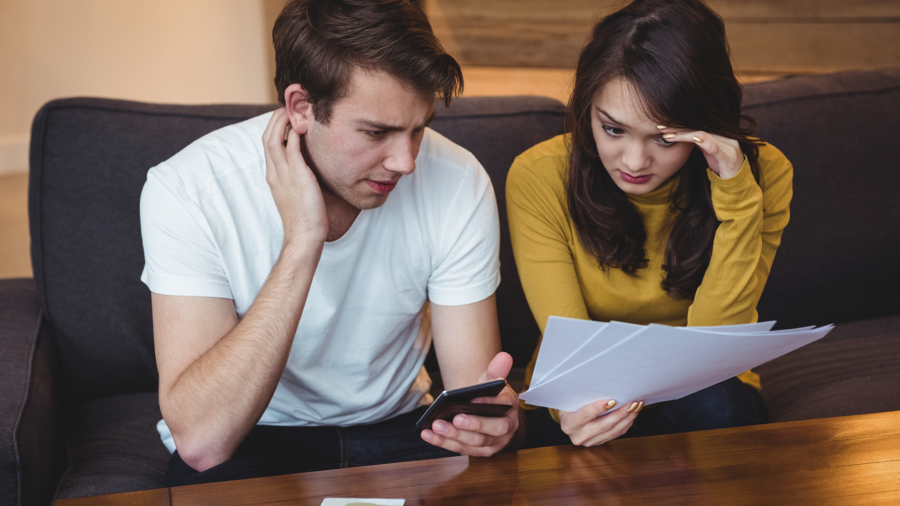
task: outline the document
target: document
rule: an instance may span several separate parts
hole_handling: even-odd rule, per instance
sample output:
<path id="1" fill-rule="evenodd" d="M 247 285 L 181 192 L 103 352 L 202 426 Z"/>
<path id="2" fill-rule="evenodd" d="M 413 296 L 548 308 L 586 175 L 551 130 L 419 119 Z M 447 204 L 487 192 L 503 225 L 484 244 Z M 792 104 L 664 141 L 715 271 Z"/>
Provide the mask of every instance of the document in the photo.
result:
<path id="1" fill-rule="evenodd" d="M 529 404 L 575 412 L 587 404 L 603 399 L 614 399 L 620 408 L 634 401 L 644 401 L 647 405 L 681 398 L 718 383 L 824 337 L 833 329 L 833 325 L 773 331 L 774 322 L 712 327 L 672 327 L 654 324 L 645 326 L 616 322 L 596 322 L 551 316 L 545 329 L 530 388 L 519 396 Z"/>

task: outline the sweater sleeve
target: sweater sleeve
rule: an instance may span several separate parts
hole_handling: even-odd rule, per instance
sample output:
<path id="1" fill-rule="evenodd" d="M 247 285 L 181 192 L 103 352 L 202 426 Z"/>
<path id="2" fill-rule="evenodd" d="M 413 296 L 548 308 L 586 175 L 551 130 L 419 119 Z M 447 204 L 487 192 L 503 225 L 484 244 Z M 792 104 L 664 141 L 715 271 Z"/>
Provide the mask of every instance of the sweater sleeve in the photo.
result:
<path id="1" fill-rule="evenodd" d="M 565 189 L 555 157 L 528 158 L 526 154 L 515 159 L 508 176 L 506 186 L 506 201 L 510 234 L 516 265 L 528 303 L 542 334 L 550 315 L 581 319 L 590 319 L 576 274 L 573 256 L 570 246 L 570 229 L 565 208 L 564 193 Z"/>
<path id="2" fill-rule="evenodd" d="M 720 225 L 715 233 L 711 261 L 688 312 L 687 326 L 722 325 L 755 322 L 758 318 L 756 308 L 769 274 L 783 231 L 789 220 L 789 206 L 792 195 L 792 166 L 780 151 L 769 145 L 760 148 L 760 184 L 756 183 L 746 158 L 738 174 L 724 181 L 709 169 L 708 174 L 711 182 L 713 206 Z"/>

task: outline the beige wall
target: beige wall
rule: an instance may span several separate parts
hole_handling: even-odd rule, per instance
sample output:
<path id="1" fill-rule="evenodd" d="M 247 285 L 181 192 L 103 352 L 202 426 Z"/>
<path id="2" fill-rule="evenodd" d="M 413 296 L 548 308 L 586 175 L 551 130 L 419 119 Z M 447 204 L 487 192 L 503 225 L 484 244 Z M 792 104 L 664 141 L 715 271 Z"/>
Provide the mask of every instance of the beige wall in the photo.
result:
<path id="1" fill-rule="evenodd" d="M 32 118 L 42 104 L 54 98 L 76 96 L 95 96 L 155 102 L 188 103 L 238 102 L 261 103 L 274 101 L 270 44 L 271 25 L 281 0 L 157 0 L 140 2 L 131 0 L 0 0 L 0 174 L 24 169 L 27 165 L 27 144 Z"/>

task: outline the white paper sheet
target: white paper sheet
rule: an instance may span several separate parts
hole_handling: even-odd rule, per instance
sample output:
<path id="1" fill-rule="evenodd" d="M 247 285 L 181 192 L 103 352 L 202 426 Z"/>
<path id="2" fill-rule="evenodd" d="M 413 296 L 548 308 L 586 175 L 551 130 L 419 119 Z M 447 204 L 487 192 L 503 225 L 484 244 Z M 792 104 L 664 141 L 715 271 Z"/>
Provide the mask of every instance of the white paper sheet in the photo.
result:
<path id="1" fill-rule="evenodd" d="M 618 322 L 611 322 L 606 324 L 588 340 L 546 374 L 535 380 L 534 375 L 531 384 L 533 388 L 559 376 L 580 365 L 591 360 L 602 352 L 635 333 L 643 329 L 643 326 Z M 541 359 L 540 353 L 537 360 Z"/>
<path id="2" fill-rule="evenodd" d="M 551 316 L 546 326 L 541 346 L 542 352 L 538 356 L 532 376 L 532 382 L 540 382 L 564 360 L 573 354 L 585 343 L 591 340 L 594 335 L 602 330 L 608 324 L 601 322 Z M 544 339 L 551 341 L 547 347 L 547 354 L 543 355 Z"/>
<path id="3" fill-rule="evenodd" d="M 601 399 L 614 399 L 620 407 L 642 399 L 647 405 L 677 399 L 713 385 L 823 337 L 832 329 L 831 325 L 816 329 L 807 328 L 770 332 L 760 331 L 760 327 L 736 326 L 705 328 L 671 327 L 660 325 L 649 325 L 634 332 L 584 361 L 571 367 L 558 367 L 551 376 L 522 394 L 520 398 L 533 405 L 576 411 L 585 405 Z M 549 343 L 555 342 L 552 335 Z"/>

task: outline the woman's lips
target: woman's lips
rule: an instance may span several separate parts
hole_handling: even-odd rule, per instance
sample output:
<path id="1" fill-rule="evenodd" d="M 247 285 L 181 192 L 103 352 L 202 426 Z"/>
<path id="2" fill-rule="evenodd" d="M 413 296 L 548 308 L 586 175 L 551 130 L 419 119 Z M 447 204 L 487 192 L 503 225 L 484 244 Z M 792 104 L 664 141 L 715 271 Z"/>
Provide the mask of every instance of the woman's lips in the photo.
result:
<path id="1" fill-rule="evenodd" d="M 366 183 L 373 189 L 377 192 L 383 194 L 387 194 L 391 192 L 395 187 L 397 183 L 396 181 L 380 181 L 366 180 Z"/>
<path id="2" fill-rule="evenodd" d="M 620 175 L 625 182 L 632 184 L 641 184 L 646 182 L 650 179 L 652 175 L 636 176 L 632 176 L 619 170 Z"/>

